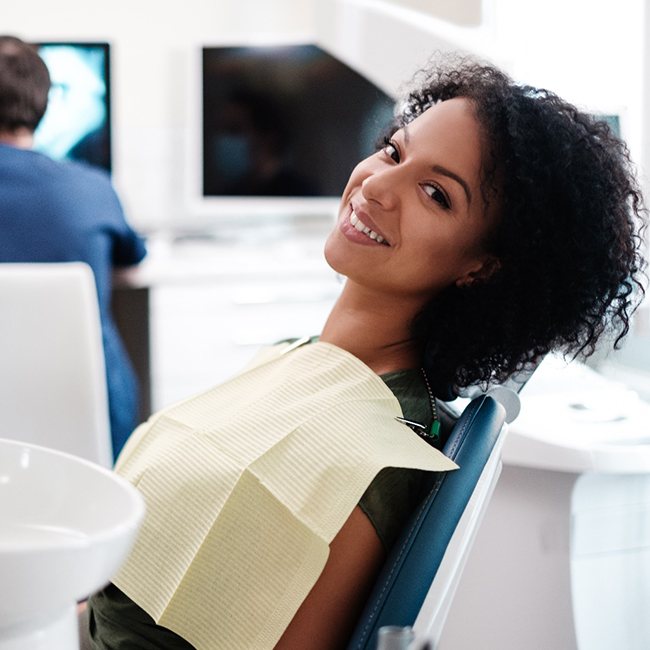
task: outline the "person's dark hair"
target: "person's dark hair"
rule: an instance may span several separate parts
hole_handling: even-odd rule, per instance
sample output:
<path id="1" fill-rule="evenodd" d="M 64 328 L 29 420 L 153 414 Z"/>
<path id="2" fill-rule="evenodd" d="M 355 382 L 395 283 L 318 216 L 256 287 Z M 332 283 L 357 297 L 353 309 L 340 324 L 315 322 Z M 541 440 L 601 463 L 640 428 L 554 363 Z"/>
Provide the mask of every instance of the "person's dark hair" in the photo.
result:
<path id="1" fill-rule="evenodd" d="M 612 133 L 606 123 L 580 111 L 551 92 L 514 83 L 506 74 L 485 63 L 454 57 L 439 57 L 433 69 L 420 73 L 424 80 L 406 98 L 395 128 L 408 123 L 433 104 L 459 96 L 472 101 L 484 138 L 483 193 L 486 202 L 494 202 L 497 216 L 484 247 L 498 262 L 489 278 L 463 287 L 452 286 L 429 303 L 413 322 L 413 334 L 423 348 L 424 362 L 441 393 L 451 385 L 458 387 L 504 379 L 534 363 L 552 349 L 581 358 L 591 355 L 602 334 L 611 335 L 616 346 L 629 330 L 630 317 L 643 294 L 642 236 L 645 211 L 626 145 Z"/>
<path id="2" fill-rule="evenodd" d="M 50 85 L 50 78 L 47 67 L 33 46 L 13 36 L 0 36 L 0 131 L 12 132 L 24 127 L 34 132 L 46 110 Z"/>

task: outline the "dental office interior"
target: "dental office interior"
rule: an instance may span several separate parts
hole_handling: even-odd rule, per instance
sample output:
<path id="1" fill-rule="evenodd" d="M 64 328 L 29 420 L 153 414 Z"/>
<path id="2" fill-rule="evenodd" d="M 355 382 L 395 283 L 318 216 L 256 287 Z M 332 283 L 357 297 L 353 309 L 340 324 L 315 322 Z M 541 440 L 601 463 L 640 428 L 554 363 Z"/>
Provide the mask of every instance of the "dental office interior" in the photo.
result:
<path id="1" fill-rule="evenodd" d="M 208 187 L 204 179 L 210 145 L 204 130 L 216 100 L 208 91 L 208 67 L 244 74 L 268 75 L 268 91 L 282 93 L 285 79 L 305 73 L 300 64 L 311 57 L 343 80 L 330 88 L 329 117 L 320 124 L 310 123 L 308 109 L 296 126 L 305 155 L 300 172 L 328 175 L 340 154 L 358 155 L 345 145 L 347 118 L 363 110 L 378 122 L 405 83 L 435 50 L 457 50 L 493 61 L 516 79 L 550 90 L 609 121 L 627 143 L 646 194 L 650 193 L 650 7 L 642 0 L 548 0 L 541 2 L 494 0 L 190 0 L 183 3 L 59 0 L 24 0 L 3 5 L 0 31 L 36 43 L 107 43 L 111 176 L 131 225 L 146 238 L 148 254 L 141 264 L 114 274 L 113 311 L 141 383 L 141 418 L 233 376 L 261 347 L 283 339 L 317 334 L 343 283 L 322 257 L 322 246 L 337 213 L 336 182 L 320 190 L 305 184 L 291 196 L 243 196 Z M 638 308 L 622 349 L 581 362 L 548 356 L 519 391 L 503 391 L 509 418 L 499 478 L 473 538 L 436 648 L 443 650 L 644 650 L 650 647 L 650 323 L 648 300 Z M 54 622 L 39 615 L 62 597 L 77 602 L 109 580 L 127 554 L 142 518 L 142 503 L 114 478 L 96 451 L 100 446 L 61 448 L 51 428 L 20 441 L 83 456 L 91 465 L 7 443 L 0 459 L 0 650 L 79 647 L 69 614 Z M 58 546 L 12 535 L 12 517 L 21 522 L 26 512 L 44 513 L 52 499 L 77 512 L 60 514 L 92 529 L 90 545 Z M 43 586 L 53 564 L 67 569 L 57 588 Z M 85 505 L 95 518 L 95 498 L 109 523 L 83 521 Z M 383 102 L 364 105 L 369 90 Z M 18 439 L 3 427 L 0 438 Z M 2 371 L 3 387 L 13 381 Z M 249 61 L 237 68 L 236 57 Z"/>

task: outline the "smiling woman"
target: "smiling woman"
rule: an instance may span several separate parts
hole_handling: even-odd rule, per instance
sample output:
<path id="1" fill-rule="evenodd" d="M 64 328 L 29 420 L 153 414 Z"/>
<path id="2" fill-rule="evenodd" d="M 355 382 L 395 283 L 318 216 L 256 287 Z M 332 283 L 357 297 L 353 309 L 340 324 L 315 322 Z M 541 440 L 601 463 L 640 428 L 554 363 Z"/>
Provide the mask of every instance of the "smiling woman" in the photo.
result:
<path id="1" fill-rule="evenodd" d="M 494 269 L 493 258 L 483 250 L 483 242 L 494 219 L 494 209 L 490 214 L 481 192 L 481 174 L 483 151 L 480 128 L 471 103 L 462 97 L 432 106 L 408 125 L 395 132 L 382 150 L 359 164 L 353 171 L 343 194 L 338 226 L 326 242 L 325 255 L 329 264 L 353 283 L 364 285 L 368 291 L 382 292 L 382 302 L 386 309 L 414 317 L 430 297 L 451 284 L 459 286 Z M 358 250 L 355 244 L 369 245 L 368 250 Z"/>
<path id="2" fill-rule="evenodd" d="M 90 600 L 90 631 L 95 648 L 129 650 L 139 648 L 228 648 L 331 649 L 344 647 L 378 569 L 404 519 L 417 503 L 424 472 L 450 470 L 450 464 L 437 450 L 444 441 L 437 418 L 436 400 L 472 383 L 504 378 L 553 349 L 588 354 L 606 331 L 622 338 L 641 288 L 640 226 L 645 214 L 625 146 L 602 124 L 547 91 L 518 85 L 497 69 L 471 60 L 437 60 L 407 100 L 383 147 L 355 168 L 344 191 L 337 223 L 325 246 L 326 259 L 347 281 L 316 342 L 310 339 L 264 351 L 254 364 L 229 382 L 159 413 L 135 430 L 118 461 L 117 471 L 134 483 L 147 499 L 147 516 L 133 555 L 111 585 Z"/>

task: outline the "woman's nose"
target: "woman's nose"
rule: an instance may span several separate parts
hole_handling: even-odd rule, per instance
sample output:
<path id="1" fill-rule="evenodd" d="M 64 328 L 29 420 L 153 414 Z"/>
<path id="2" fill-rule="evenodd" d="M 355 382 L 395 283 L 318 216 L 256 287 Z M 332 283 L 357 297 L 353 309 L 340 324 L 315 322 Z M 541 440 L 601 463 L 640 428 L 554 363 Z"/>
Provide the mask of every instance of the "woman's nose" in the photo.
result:
<path id="1" fill-rule="evenodd" d="M 371 173 L 362 181 L 361 188 L 361 193 L 368 202 L 377 204 L 385 210 L 390 210 L 395 208 L 399 201 L 399 195 L 397 183 L 398 179 L 394 177 L 393 170 L 389 168 L 379 171 L 375 171 Z"/>

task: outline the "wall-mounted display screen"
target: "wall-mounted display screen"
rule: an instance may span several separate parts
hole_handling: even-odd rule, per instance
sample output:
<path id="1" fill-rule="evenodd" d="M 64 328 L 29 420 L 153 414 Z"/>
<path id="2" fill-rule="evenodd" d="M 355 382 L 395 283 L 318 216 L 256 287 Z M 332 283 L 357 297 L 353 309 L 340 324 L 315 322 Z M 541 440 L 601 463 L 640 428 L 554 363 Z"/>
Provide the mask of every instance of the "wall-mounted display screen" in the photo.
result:
<path id="1" fill-rule="evenodd" d="M 315 45 L 290 45 L 286 46 L 222 47 L 204 47 L 202 53 L 202 197 L 339 197 L 355 164 L 374 151 L 381 134 L 392 120 L 394 100 L 372 83 L 342 62 Z"/>
<path id="2" fill-rule="evenodd" d="M 35 149 L 55 159 L 79 160 L 111 171 L 110 69 L 110 50 L 108 43 L 49 42 L 36 44 L 40 55 L 48 67 L 52 83 L 46 112 L 35 133 Z"/>

